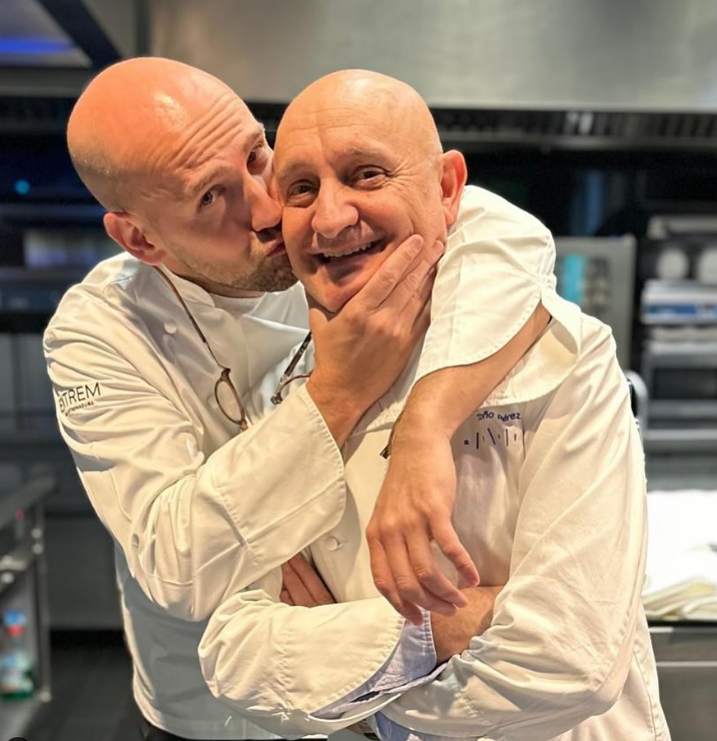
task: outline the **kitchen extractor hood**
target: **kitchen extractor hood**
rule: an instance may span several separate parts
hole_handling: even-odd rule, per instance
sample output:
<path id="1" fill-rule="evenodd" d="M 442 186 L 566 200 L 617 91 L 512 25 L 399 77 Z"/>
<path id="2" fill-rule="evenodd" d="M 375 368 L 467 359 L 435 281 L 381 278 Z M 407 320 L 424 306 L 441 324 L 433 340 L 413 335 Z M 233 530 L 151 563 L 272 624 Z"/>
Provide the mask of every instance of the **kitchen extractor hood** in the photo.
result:
<path id="1" fill-rule="evenodd" d="M 124 57 L 135 55 L 140 47 L 139 27 L 145 0 L 128 0 L 121 2 L 114 0 L 0 0 L 0 107 L 10 111 L 10 118 L 0 117 L 0 129 L 14 128 L 26 105 L 13 99 L 75 98 L 96 71 Z"/>
<path id="2" fill-rule="evenodd" d="M 25 66 L 48 67 L 90 67 L 90 59 L 57 22 L 43 5 L 35 0 L 2 0 L 2 10 L 0 14 L 0 65 L 18 67 Z"/>
<path id="3" fill-rule="evenodd" d="M 481 142 L 586 147 L 676 147 L 717 149 L 717 3 L 710 0 L 495 0 L 205 0 L 148 0 L 151 53 L 184 61 L 216 74 L 271 119 L 279 116 L 283 105 L 308 83 L 331 70 L 355 67 L 369 68 L 401 78 L 416 87 L 435 112 L 442 134 L 466 146 Z"/>

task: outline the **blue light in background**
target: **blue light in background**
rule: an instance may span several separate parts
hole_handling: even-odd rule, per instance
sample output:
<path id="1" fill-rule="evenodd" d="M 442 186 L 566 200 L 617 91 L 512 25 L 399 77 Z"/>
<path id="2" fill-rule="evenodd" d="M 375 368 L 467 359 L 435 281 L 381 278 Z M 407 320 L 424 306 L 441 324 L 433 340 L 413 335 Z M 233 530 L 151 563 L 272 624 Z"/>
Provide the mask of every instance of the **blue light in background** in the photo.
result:
<path id="1" fill-rule="evenodd" d="M 559 295 L 565 299 L 582 307 L 585 291 L 585 277 L 587 266 L 586 256 L 571 254 L 558 257 L 557 266 L 557 288 Z"/>
<path id="2" fill-rule="evenodd" d="M 63 53 L 71 50 L 75 48 L 74 44 L 69 40 L 38 37 L 15 38 L 9 37 L 0 37 L 0 54 L 17 55 L 37 55 Z"/>
<path id="3" fill-rule="evenodd" d="M 15 192 L 19 195 L 27 195 L 29 192 L 31 187 L 29 181 L 22 179 L 18 179 L 14 184 L 14 188 Z"/>

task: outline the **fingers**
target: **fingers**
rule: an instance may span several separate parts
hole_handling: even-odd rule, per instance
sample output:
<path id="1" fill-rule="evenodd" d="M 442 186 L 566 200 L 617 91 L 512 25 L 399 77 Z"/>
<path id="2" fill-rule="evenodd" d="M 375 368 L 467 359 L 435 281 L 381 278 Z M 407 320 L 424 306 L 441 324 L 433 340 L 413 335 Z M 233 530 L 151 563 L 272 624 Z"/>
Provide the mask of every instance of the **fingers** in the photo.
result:
<path id="1" fill-rule="evenodd" d="M 370 551 L 372 572 L 377 589 L 403 617 L 418 625 L 422 622 L 419 607 L 448 616 L 454 615 L 457 608 L 465 607 L 467 603 L 464 593 L 441 572 L 429 539 L 429 532 L 445 555 L 456 568 L 461 582 L 467 586 L 478 586 L 479 574 L 467 551 L 460 542 L 450 522 L 450 516 L 435 518 L 429 529 L 413 528 L 409 531 L 403 529 L 392 535 L 379 534 L 369 526 L 367 535 Z"/>
<path id="2" fill-rule="evenodd" d="M 404 538 L 400 533 L 394 536 L 376 542 L 377 547 L 375 560 L 372 547 L 372 567 L 377 588 L 402 615 L 416 624 L 421 625 L 422 619 L 419 607 L 448 616 L 455 615 L 456 605 L 461 606 L 466 604 L 463 594 L 456 588 L 439 571 L 428 540 L 425 536 Z M 452 600 L 443 599 L 440 593 L 448 594 Z"/>
<path id="3" fill-rule="evenodd" d="M 370 548 L 370 556 L 372 573 L 376 587 L 399 614 L 416 625 L 421 625 L 423 621 L 423 616 L 420 610 L 415 605 L 403 602 L 400 597 L 394 581 L 382 543 L 377 538 L 367 535 Z"/>
<path id="4" fill-rule="evenodd" d="M 436 543 L 440 549 L 457 570 L 460 583 L 468 587 L 478 586 L 480 579 L 478 571 L 469 554 L 458 538 L 449 518 L 435 518 L 431 525 L 431 532 Z"/>
<path id="5" fill-rule="evenodd" d="M 423 305 L 415 319 L 411 332 L 411 341 L 417 341 L 429 327 L 431 318 L 431 301 L 429 300 Z"/>
<path id="6" fill-rule="evenodd" d="M 384 306 L 394 306 L 411 311 L 420 313 L 420 310 L 430 299 L 437 272 L 437 262 L 446 247 L 440 241 L 436 241 L 430 248 L 426 247 L 422 252 L 422 259 L 411 268 L 385 302 Z"/>
<path id="7" fill-rule="evenodd" d="M 426 274 L 418 289 L 415 293 L 413 297 L 420 305 L 423 305 L 429 301 L 431 297 L 434 283 L 437 272 L 437 265 L 432 265 Z"/>
<path id="8" fill-rule="evenodd" d="M 358 305 L 356 310 L 365 311 L 374 310 L 383 304 L 387 299 L 412 271 L 416 270 L 420 263 L 425 261 L 420 258 L 425 243 L 420 235 L 412 235 L 401 244 L 386 260 L 369 280 L 362 290 L 349 304 L 355 301 Z"/>
<path id="9" fill-rule="evenodd" d="M 289 561 L 290 565 L 308 593 L 313 603 L 311 606 L 323 605 L 335 603 L 333 597 L 316 571 L 306 560 L 300 553 Z"/>
<path id="10" fill-rule="evenodd" d="M 291 561 L 282 565 L 283 586 L 283 590 L 287 592 L 288 597 L 291 601 L 290 604 L 309 607 L 313 605 L 313 599 L 308 590 L 294 569 Z"/>
<path id="11" fill-rule="evenodd" d="M 411 330 L 411 338 L 415 341 L 427 330 L 430 324 L 431 312 L 431 298 L 433 286 L 437 270 L 436 266 L 432 266 L 427 272 L 419 288 L 413 295 L 409 297 L 409 311 L 417 312 Z M 414 306 L 410 306 L 413 302 Z"/>
<path id="12" fill-rule="evenodd" d="M 426 608 L 449 616 L 454 614 L 456 608 L 464 607 L 468 604 L 465 595 L 446 576 L 441 573 L 429 541 L 425 534 L 421 532 L 408 539 L 409 554 L 412 571 L 418 582 L 425 592 L 429 593 L 435 604 L 429 607 L 422 604 Z M 401 595 L 405 599 L 407 595 Z"/>
<path id="13" fill-rule="evenodd" d="M 316 331 L 327 323 L 330 317 L 330 313 L 314 298 L 310 294 L 306 293 L 305 295 L 309 309 L 309 317 L 312 331 Z"/>

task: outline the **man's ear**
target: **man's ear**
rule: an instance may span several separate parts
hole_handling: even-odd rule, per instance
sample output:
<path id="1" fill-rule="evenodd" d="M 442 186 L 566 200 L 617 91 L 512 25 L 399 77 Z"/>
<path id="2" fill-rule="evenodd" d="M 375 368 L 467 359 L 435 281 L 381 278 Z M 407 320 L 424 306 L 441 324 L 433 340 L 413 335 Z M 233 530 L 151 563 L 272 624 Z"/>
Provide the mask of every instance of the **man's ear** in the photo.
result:
<path id="1" fill-rule="evenodd" d="M 103 221 L 106 232 L 117 244 L 137 259 L 149 265 L 159 265 L 167 255 L 165 250 L 149 241 L 144 231 L 138 224 L 135 217 L 126 212 L 108 212 L 103 216 Z"/>
<path id="2" fill-rule="evenodd" d="M 467 167 L 463 154 L 456 150 L 451 150 L 441 155 L 441 178 L 442 206 L 445 216 L 447 227 L 451 227 L 456 220 L 461 198 L 467 178 Z"/>

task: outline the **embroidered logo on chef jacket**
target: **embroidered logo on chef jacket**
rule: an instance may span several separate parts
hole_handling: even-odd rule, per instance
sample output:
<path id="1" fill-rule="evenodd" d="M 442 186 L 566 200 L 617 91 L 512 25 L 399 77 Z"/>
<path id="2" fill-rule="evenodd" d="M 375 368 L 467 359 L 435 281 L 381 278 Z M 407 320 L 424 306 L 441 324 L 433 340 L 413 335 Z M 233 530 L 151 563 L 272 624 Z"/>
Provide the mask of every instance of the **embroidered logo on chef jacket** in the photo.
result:
<path id="1" fill-rule="evenodd" d="M 85 384 L 61 391 L 55 390 L 58 400 L 58 407 L 60 411 L 64 416 L 68 416 L 77 409 L 93 407 L 95 403 L 95 399 L 102 396 L 102 387 L 98 382 L 91 385 Z"/>
<path id="2" fill-rule="evenodd" d="M 465 433 L 462 443 L 464 447 L 471 448 L 479 451 L 486 447 L 510 449 L 511 445 L 523 447 L 522 413 L 518 411 L 509 411 L 499 412 L 489 409 L 484 409 L 476 412 L 470 425 L 471 433 Z M 461 430 L 466 431 L 465 425 Z"/>

